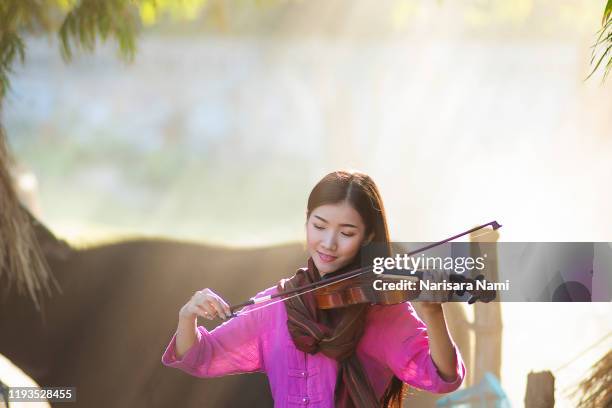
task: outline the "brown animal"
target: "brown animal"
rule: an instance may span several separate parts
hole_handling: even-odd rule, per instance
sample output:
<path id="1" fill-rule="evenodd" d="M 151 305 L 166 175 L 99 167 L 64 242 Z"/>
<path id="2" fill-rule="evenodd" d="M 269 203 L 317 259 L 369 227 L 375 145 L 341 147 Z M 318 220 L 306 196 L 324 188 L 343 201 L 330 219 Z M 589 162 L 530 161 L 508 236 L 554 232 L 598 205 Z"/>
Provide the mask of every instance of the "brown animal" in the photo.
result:
<path id="1" fill-rule="evenodd" d="M 30 300 L 11 291 L 0 302 L 0 352 L 21 368 L 41 386 L 73 386 L 77 388 L 77 406 L 90 408 L 123 407 L 267 407 L 273 405 L 265 374 L 237 375 L 211 379 L 200 379 L 163 366 L 159 359 L 176 328 L 179 309 L 196 290 L 209 286 L 233 304 L 241 302 L 288 276 L 305 263 L 306 255 L 302 246 L 297 243 L 264 248 L 234 249 L 167 240 L 132 240 L 78 250 L 57 239 L 45 227 L 33 220 L 38 239 L 61 290 L 44 299 L 42 314 L 37 311 Z M 422 393 L 421 397 L 409 397 L 410 406 L 431 407 L 438 397 Z M 219 322 L 199 322 L 210 329 Z M 460 349 L 464 340 L 456 336 Z"/>

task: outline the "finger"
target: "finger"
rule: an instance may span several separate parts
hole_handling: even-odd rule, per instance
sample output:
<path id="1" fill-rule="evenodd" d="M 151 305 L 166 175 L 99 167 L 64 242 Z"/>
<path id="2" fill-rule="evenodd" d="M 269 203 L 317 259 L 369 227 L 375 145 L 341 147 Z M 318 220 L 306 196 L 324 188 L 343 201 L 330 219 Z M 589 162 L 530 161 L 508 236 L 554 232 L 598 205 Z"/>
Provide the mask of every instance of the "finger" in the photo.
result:
<path id="1" fill-rule="evenodd" d="M 197 301 L 197 300 L 201 300 L 205 295 L 205 294 L 204 290 L 197 290 L 192 297 L 192 300 Z"/>
<path id="2" fill-rule="evenodd" d="M 211 304 L 215 304 L 221 308 L 221 312 L 220 317 L 226 316 L 229 317 L 231 316 L 231 311 L 229 306 L 225 300 L 221 297 L 209 289 L 203 291 L 204 295 L 205 293 L 204 298 L 207 303 L 211 301 Z"/>
<path id="3" fill-rule="evenodd" d="M 216 314 L 215 310 L 213 306 L 211 306 L 210 302 L 213 298 L 210 295 L 206 294 L 201 294 L 193 300 L 193 303 L 199 307 L 203 308 L 205 310 L 210 314 L 213 316 Z"/>
<path id="4" fill-rule="evenodd" d="M 201 316 L 209 320 L 212 320 L 212 315 L 211 311 L 201 305 L 197 304 L 194 305 L 194 306 L 198 311 L 200 316 Z"/>
<path id="5" fill-rule="evenodd" d="M 231 315 L 225 312 L 229 311 L 229 307 L 225 301 L 211 290 L 206 288 L 197 292 L 195 297 L 194 302 L 205 309 L 209 314 L 211 316 L 210 319 L 214 319 L 215 316 L 218 316 L 224 320 Z"/>
<path id="6" fill-rule="evenodd" d="M 229 317 L 232 315 L 229 304 L 223 299 L 221 297 L 217 297 L 218 300 L 224 311 L 226 316 Z"/>
<path id="7" fill-rule="evenodd" d="M 214 310 L 212 311 L 217 315 L 221 318 L 221 319 L 226 320 L 227 318 L 222 306 L 220 302 L 215 298 L 208 300 L 208 304 L 212 306 Z"/>
<path id="8" fill-rule="evenodd" d="M 200 290 L 195 293 L 193 298 L 196 303 L 202 303 L 206 300 L 210 298 L 215 296 L 214 292 L 207 288 Z"/>
<path id="9" fill-rule="evenodd" d="M 191 307 L 192 312 L 200 316 L 209 320 L 212 320 L 211 313 L 207 310 L 201 306 L 197 304 L 193 304 Z"/>

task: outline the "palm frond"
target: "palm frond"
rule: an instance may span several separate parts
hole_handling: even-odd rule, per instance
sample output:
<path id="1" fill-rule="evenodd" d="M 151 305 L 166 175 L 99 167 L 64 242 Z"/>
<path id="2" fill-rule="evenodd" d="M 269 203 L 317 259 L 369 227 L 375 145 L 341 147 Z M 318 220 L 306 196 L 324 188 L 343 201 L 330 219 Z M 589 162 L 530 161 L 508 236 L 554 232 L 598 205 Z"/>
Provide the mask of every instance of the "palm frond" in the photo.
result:
<path id="1" fill-rule="evenodd" d="M 23 38 L 24 33 L 57 33 L 61 44 L 61 53 L 65 60 L 71 60 L 74 48 L 80 48 L 90 52 L 94 50 L 98 39 L 105 41 L 110 37 L 114 37 L 119 48 L 119 55 L 126 60 L 132 60 L 136 51 L 136 36 L 140 27 L 139 4 L 142 0 L 78 0 L 67 10 L 59 0 L 1 0 L 0 5 L 0 104 L 4 98 L 9 88 L 9 76 L 15 64 L 19 61 L 24 62 L 26 53 Z"/>
<path id="2" fill-rule="evenodd" d="M 607 62 L 604 66 L 604 71 L 603 80 L 605 81 L 612 67 L 612 0 L 608 0 L 602 18 L 602 28 L 598 31 L 596 41 L 592 48 L 591 61 L 591 65 L 595 64 L 586 79 L 589 79 L 599 68 L 607 57 Z"/>
<path id="3" fill-rule="evenodd" d="M 612 18 L 612 0 L 608 0 L 603 16 L 602 21 L 602 25 L 605 25 L 608 20 Z"/>
<path id="4" fill-rule="evenodd" d="M 47 21 L 41 2 L 33 0 L 5 0 L 0 3 L 0 101 L 2 101 L 9 88 L 9 76 L 17 58 L 22 64 L 25 59 L 25 45 L 22 39 L 20 32 L 23 28 L 44 27 Z"/>
<path id="5" fill-rule="evenodd" d="M 33 301 L 38 310 L 42 309 L 41 292 L 51 294 L 52 288 L 57 288 L 57 282 L 53 276 L 40 248 L 34 233 L 34 229 L 20 204 L 13 186 L 11 174 L 9 168 L 11 162 L 6 144 L 6 139 L 2 127 L 0 127 L 0 238 L 0 255 L 0 281 L 2 282 L 3 296 L 8 294 L 14 284 L 19 294 L 27 294 Z"/>
<path id="6" fill-rule="evenodd" d="M 594 364 L 590 371 L 589 376 L 579 384 L 577 388 L 574 392 L 574 395 L 581 394 L 577 407 L 580 408 L 593 408 L 610 407 L 612 404 L 612 351 L 609 351 L 606 355 Z"/>
<path id="7" fill-rule="evenodd" d="M 4 32 L 0 39 L 0 100 L 2 100 L 8 91 L 10 85 L 8 75 L 12 72 L 12 67 L 17 57 L 22 64 L 25 60 L 25 45 L 21 37 L 14 32 Z"/>
<path id="8" fill-rule="evenodd" d="M 61 43 L 61 53 L 65 60 L 69 61 L 72 57 L 75 45 L 89 52 L 94 51 L 98 38 L 105 42 L 109 36 L 113 36 L 119 45 L 120 56 L 127 60 L 132 60 L 136 51 L 135 37 L 140 27 L 140 19 L 136 2 L 125 0 L 83 0 L 66 15 L 59 31 L 59 36 Z"/>

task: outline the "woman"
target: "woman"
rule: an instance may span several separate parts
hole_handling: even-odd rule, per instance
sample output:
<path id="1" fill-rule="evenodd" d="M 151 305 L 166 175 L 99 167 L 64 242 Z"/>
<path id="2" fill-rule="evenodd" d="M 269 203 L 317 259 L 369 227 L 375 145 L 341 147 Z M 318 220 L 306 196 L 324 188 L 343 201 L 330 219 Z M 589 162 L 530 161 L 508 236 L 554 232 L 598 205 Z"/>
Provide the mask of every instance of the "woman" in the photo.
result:
<path id="1" fill-rule="evenodd" d="M 209 332 L 202 326 L 197 327 L 197 317 L 227 319 L 231 314 L 227 303 L 209 288 L 197 292 L 180 310 L 178 328 L 161 359 L 164 365 L 177 368 L 197 377 L 215 377 L 230 374 L 263 371 L 268 376 L 276 407 L 306 406 L 347 408 L 401 407 L 403 383 L 432 392 L 443 393 L 458 389 L 465 375 L 465 368 L 460 355 L 448 333 L 441 304 L 418 302 L 419 318 L 410 303 L 391 305 L 358 305 L 339 309 L 319 310 L 312 292 L 264 308 L 250 306 L 237 316 Z M 370 177 L 360 172 L 337 171 L 326 175 L 313 189 L 308 199 L 306 223 L 308 259 L 306 268 L 299 269 L 294 276 L 260 293 L 258 297 L 297 287 L 360 267 L 361 249 L 371 242 L 389 243 L 389 236 L 384 208 L 378 189 Z"/>

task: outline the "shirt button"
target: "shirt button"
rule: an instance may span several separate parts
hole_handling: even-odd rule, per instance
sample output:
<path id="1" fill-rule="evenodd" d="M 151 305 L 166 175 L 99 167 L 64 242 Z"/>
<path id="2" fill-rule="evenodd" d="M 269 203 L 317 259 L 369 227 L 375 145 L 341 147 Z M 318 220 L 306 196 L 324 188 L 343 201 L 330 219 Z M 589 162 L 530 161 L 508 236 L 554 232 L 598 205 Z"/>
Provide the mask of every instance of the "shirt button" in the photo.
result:
<path id="1" fill-rule="evenodd" d="M 308 397 L 304 397 L 302 400 L 303 404 L 306 405 L 308 404 L 309 400 L 309 398 Z"/>
<path id="2" fill-rule="evenodd" d="M 308 377 L 307 376 L 307 372 L 301 372 L 301 376 L 304 378 Z"/>

